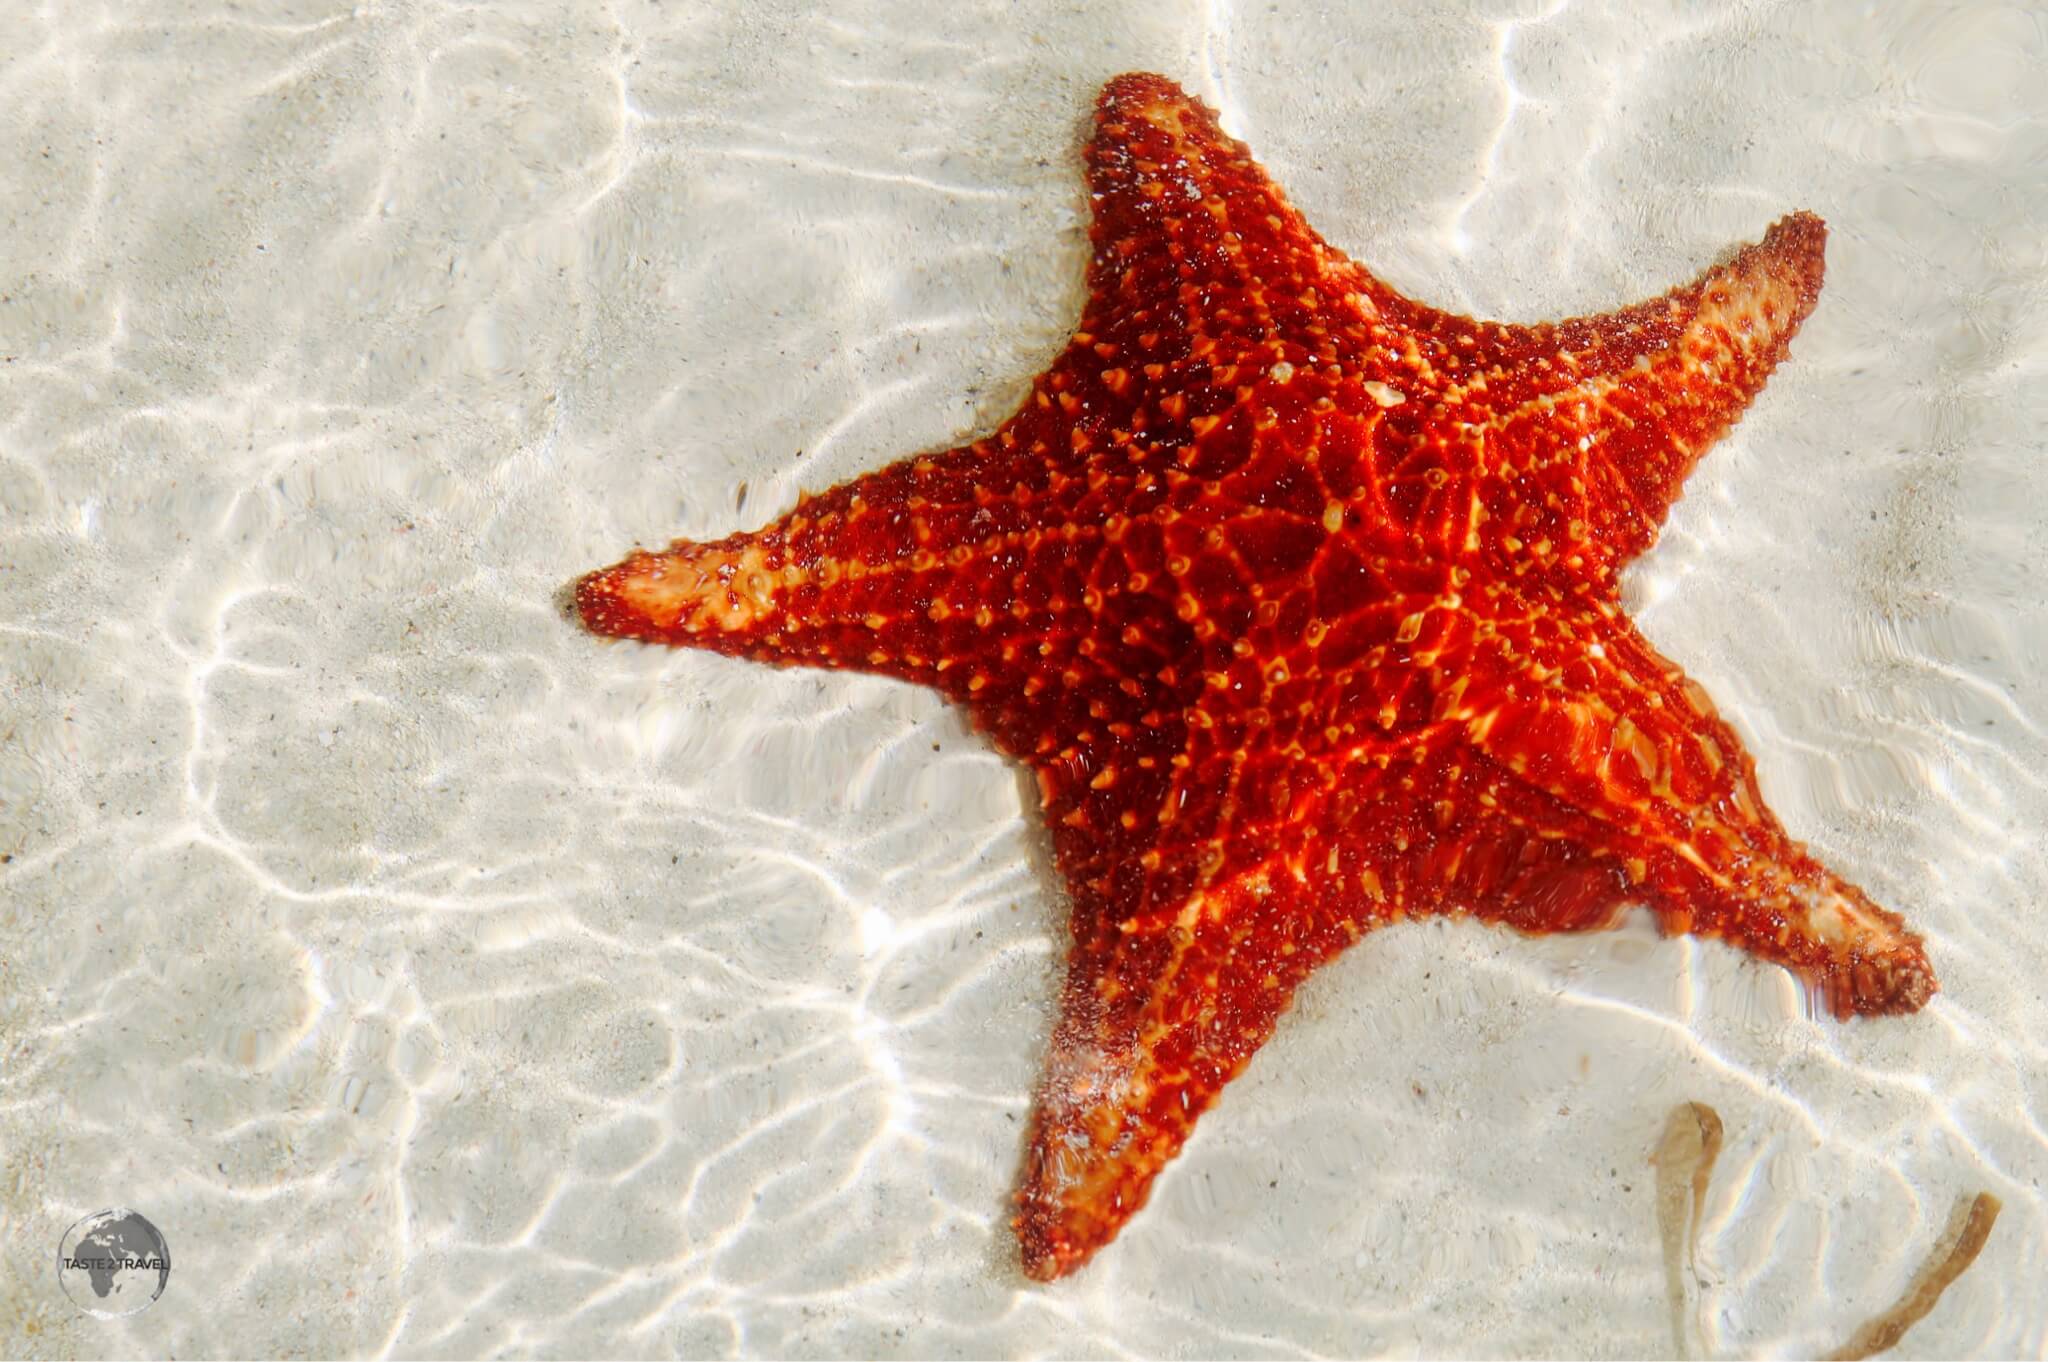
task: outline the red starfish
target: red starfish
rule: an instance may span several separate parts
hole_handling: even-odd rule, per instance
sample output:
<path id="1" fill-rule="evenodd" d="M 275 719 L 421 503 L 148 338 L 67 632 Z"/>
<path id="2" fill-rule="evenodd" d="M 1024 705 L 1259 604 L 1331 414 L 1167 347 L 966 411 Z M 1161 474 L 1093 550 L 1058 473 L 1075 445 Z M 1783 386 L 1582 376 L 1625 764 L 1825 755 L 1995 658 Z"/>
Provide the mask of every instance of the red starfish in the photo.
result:
<path id="1" fill-rule="evenodd" d="M 1407 300 L 1322 241 L 1208 109 L 1161 76 L 1128 73 L 1103 88 L 1086 154 L 1094 211 L 1090 298 L 1078 331 L 1015 415 L 988 439 L 904 461 L 813 498 L 759 532 L 634 555 L 581 581 L 576 598 L 590 630 L 787 664 L 851 668 L 920 681 L 963 703 L 1002 749 L 1032 766 L 1072 902 L 1072 953 L 1014 1222 L 1028 1275 L 1045 1280 L 1071 1271 L 1118 1232 L 1224 1084 L 1244 1068 L 1308 973 L 1372 929 L 1411 914 L 1463 912 L 1532 932 L 1596 929 L 1633 901 L 1650 904 L 1666 930 L 1711 935 L 1797 971 L 1839 1015 L 1918 1010 L 1936 988 L 1919 938 L 1790 839 L 1759 797 L 1751 758 L 1701 690 L 1638 634 L 1618 606 L 1617 573 L 1652 543 L 1690 468 L 1755 395 L 1818 296 L 1825 227 L 1797 213 L 1686 288 L 1606 316 L 1531 327 L 1471 321 Z"/>

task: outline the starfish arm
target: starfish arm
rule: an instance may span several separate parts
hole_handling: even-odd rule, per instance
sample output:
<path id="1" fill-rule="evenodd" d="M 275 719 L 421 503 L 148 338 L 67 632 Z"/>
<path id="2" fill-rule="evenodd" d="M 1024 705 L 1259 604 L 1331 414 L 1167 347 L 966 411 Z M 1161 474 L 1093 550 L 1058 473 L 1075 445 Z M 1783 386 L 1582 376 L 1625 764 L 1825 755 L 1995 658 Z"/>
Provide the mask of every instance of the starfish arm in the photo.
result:
<path id="1" fill-rule="evenodd" d="M 1093 211 L 1090 295 L 1076 347 L 1114 346 L 1104 359 L 1125 361 L 1126 372 L 1187 359 L 1203 360 L 1221 335 L 1263 336 L 1315 326 L 1316 287 L 1343 258 L 1322 241 L 1242 144 L 1222 131 L 1214 111 L 1161 76 L 1133 72 L 1108 81 L 1098 100 L 1094 132 L 1084 151 Z"/>
<path id="2" fill-rule="evenodd" d="M 574 592 L 585 627 L 600 634 L 699 648 L 775 663 L 865 670 L 928 683 L 961 700 L 978 700 L 997 668 L 1081 606 L 1104 541 L 1096 507 L 1075 505 L 1086 487 L 1049 464 L 1031 443 L 1015 437 L 1021 418 L 984 442 L 900 462 L 813 497 L 763 529 L 706 542 L 679 540 L 660 552 L 640 551 L 579 581 Z"/>
<path id="3" fill-rule="evenodd" d="M 1079 1267 L 1144 1205 L 1154 1179 L 1182 1148 L 1202 1114 L 1266 1041 L 1301 981 L 1368 931 L 1405 916 L 1467 910 L 1529 930 L 1584 930 L 1605 926 L 1631 894 L 1617 860 L 1599 853 L 1594 821 L 1534 790 L 1496 817 L 1446 819 L 1461 798 L 1471 810 L 1489 767 L 1452 739 L 1456 725 L 1440 724 L 1406 742 L 1355 742 L 1346 760 L 1301 760 L 1292 741 L 1205 742 L 1199 728 L 1167 787 L 1085 779 L 1071 752 L 1036 762 L 1057 858 L 1073 900 L 1073 944 L 1044 1081 L 1039 1093 L 1015 1220 L 1027 1274 L 1043 1281 Z"/>
<path id="4" fill-rule="evenodd" d="M 1127 916 L 1076 913 L 1074 947 L 1026 1154 L 1015 1222 L 1027 1275 L 1045 1281 L 1071 1272 L 1114 1236 L 1147 1199 L 1153 1180 L 1182 1147 L 1201 1114 L 1269 1036 L 1300 979 L 1369 924 L 1354 922 L 1351 932 L 1299 911 L 1300 886 L 1253 872 L 1224 877 L 1167 903 L 1165 911 Z"/>
<path id="5" fill-rule="evenodd" d="M 1826 228 L 1813 214 L 1797 212 L 1686 286 L 1614 313 L 1537 326 L 1505 326 L 1444 314 L 1398 297 L 1367 275 L 1361 291 L 1379 317 L 1367 330 L 1387 356 L 1378 375 L 1390 390 L 1410 399 L 1388 411 L 1378 433 L 1382 477 L 1390 486 L 1418 482 L 1411 525 L 1449 550 L 1482 550 L 1519 568 L 1606 579 L 1652 544 L 1697 460 L 1740 416 L 1762 387 L 1816 301 L 1823 274 Z"/>
<path id="6" fill-rule="evenodd" d="M 1650 902 L 1669 929 L 1716 937 L 1798 973 L 1837 1016 L 1916 1011 L 1937 989 L 1923 944 L 1902 919 L 1820 864 L 1789 836 L 1760 797 L 1752 758 L 1698 686 L 1607 607 L 1579 617 L 1551 617 L 1520 632 L 1500 631 L 1476 658 L 1477 682 L 1462 688 L 1458 710 L 1469 744 L 1499 772 L 1494 795 L 1505 803 L 1538 791 L 1552 807 L 1573 810 L 1574 824 L 1558 832 L 1582 840 L 1622 867 L 1634 894 Z"/>

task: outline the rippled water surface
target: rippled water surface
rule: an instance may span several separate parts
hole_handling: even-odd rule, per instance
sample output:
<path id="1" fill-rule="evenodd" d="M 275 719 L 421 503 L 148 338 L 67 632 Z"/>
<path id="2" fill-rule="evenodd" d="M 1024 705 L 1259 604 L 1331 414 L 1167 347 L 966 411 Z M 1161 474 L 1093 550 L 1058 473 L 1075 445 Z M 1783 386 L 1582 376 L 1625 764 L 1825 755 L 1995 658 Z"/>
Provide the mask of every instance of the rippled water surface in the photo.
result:
<path id="1" fill-rule="evenodd" d="M 0 69 L 0 1354 L 1582 1354 L 1801 1355 L 1832 1348 L 1901 1295 L 1972 1195 L 2005 1203 L 1982 1255 L 1898 1349 L 1905 1355 L 2048 1351 L 2048 864 L 2043 858 L 2048 368 L 2048 27 L 2038 6 L 1890 4 L 1199 6 L 459 4 L 13 4 Z M 1130 67 L 1165 71 L 1219 106 L 1325 235 L 1407 291 L 1450 307 L 1519 320 L 1606 309 L 1665 289 L 1797 206 L 1831 220 L 1827 291 L 1763 399 L 1708 459 L 1627 594 L 1647 634 L 1718 697 L 1790 829 L 1926 933 L 1944 992 L 1915 1018 L 1815 1021 L 1788 975 L 1632 920 L 1608 936 L 1532 940 L 1443 920 L 1381 932 L 1321 974 L 1112 1248 L 1051 1289 L 1021 1279 L 1006 1215 L 1064 946 L 1064 904 L 1020 777 L 929 692 L 595 641 L 561 614 L 563 583 L 640 542 L 753 528 L 814 489 L 999 422 L 1078 316 L 1086 242 L 1077 142 L 1099 81 Z M 175 1256 L 164 1299 L 118 1324 L 76 1314 L 51 1268 L 65 1226 L 120 1203 L 153 1219 Z M 1691 1256 L 1668 1267 L 1651 1151 L 1685 1101 L 1724 1122 Z"/>

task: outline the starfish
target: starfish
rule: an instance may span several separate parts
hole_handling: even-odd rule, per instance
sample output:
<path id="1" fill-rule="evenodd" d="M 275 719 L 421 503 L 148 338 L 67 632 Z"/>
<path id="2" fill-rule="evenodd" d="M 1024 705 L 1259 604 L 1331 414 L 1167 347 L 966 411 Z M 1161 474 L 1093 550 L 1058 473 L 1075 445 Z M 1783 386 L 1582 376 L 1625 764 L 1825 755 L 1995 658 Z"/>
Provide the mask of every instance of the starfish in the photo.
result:
<path id="1" fill-rule="evenodd" d="M 1797 212 L 1687 286 L 1608 315 L 1535 326 L 1472 321 L 1405 298 L 1323 241 L 1209 109 L 1162 76 L 1132 73 L 1103 87 L 1085 154 L 1093 214 L 1089 301 L 1071 341 L 999 430 L 962 448 L 917 455 L 813 497 L 760 531 L 635 554 L 577 584 L 581 619 L 595 632 L 791 665 L 862 670 L 920 682 L 963 704 L 996 745 L 1032 769 L 1071 906 L 1072 949 L 1016 1203 L 1024 1272 L 1041 1281 L 1070 1272 L 1119 1232 L 1225 1084 L 1245 1068 L 1309 973 L 1372 930 L 1417 914 L 1461 913 L 1533 933 L 1596 929 L 1640 903 L 1668 930 L 1713 937 L 1797 972 L 1837 1016 L 1916 1011 L 1936 989 L 1920 938 L 1791 839 L 1759 795 L 1752 758 L 1701 689 L 1638 634 L 1619 604 L 1621 570 L 1651 545 L 1698 457 L 1746 408 L 1817 301 L 1826 228 Z"/>

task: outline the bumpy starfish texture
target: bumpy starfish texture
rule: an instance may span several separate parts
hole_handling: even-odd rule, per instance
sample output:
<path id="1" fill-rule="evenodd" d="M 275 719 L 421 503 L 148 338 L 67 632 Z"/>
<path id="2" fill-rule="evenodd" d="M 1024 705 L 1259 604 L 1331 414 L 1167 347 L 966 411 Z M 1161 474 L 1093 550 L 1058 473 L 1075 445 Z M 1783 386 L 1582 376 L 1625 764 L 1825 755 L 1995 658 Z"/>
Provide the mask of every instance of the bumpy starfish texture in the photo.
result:
<path id="1" fill-rule="evenodd" d="M 1444 314 L 1401 296 L 1322 241 L 1208 109 L 1162 77 L 1131 73 L 1104 87 L 1085 154 L 1094 209 L 1089 303 L 1072 341 L 1000 430 L 963 448 L 913 457 L 816 497 L 760 531 L 634 555 L 578 584 L 581 616 L 592 631 L 788 664 L 875 671 L 924 683 L 963 704 L 999 747 L 1033 768 L 1072 905 L 1072 949 L 1014 1221 L 1028 1275 L 1047 1280 L 1074 1269 L 1120 1230 L 1216 1096 L 1258 1050 L 1304 977 L 1367 932 L 1408 915 L 1460 912 L 1535 932 L 1600 928 L 1632 902 L 1649 905 L 1666 929 L 1712 936 L 1797 971 L 1839 1016 L 1917 1010 L 1936 988 L 1919 938 L 1791 840 L 1759 796 L 1750 756 L 1702 691 L 1640 636 L 1618 606 L 1617 573 L 1652 543 L 1689 470 L 1756 394 L 1818 296 L 1824 224 L 1796 213 L 1685 288 L 1611 314 L 1550 325 L 1503 325 Z"/>

